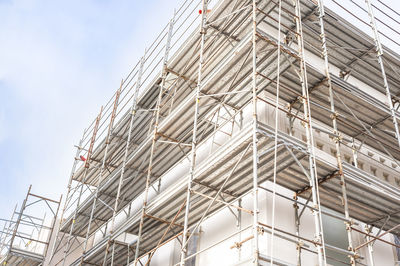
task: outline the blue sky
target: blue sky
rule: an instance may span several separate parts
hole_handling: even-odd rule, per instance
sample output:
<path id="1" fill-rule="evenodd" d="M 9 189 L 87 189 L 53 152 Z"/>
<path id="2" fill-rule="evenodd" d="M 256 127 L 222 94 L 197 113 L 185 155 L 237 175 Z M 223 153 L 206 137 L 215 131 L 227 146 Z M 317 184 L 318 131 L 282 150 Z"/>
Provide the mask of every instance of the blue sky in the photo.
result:
<path id="1" fill-rule="evenodd" d="M 73 161 L 74 147 L 88 123 L 93 120 L 100 108 L 119 86 L 121 80 L 144 52 L 145 47 L 151 43 L 172 16 L 174 8 L 184 0 L 150 0 L 142 1 L 114 0 L 71 0 L 67 1 L 45 0 L 0 0 L 0 90 L 1 94 L 0 115 L 0 217 L 9 217 L 15 204 L 22 202 L 29 185 L 33 183 L 33 192 L 54 198 L 66 193 L 66 186 Z M 400 3 L 391 3 L 392 8 L 400 11 Z M 335 8 L 330 0 L 326 0 L 327 4 Z M 399 53 L 399 47 L 390 46 Z M 358 2 L 364 6 L 364 1 Z"/>
<path id="2" fill-rule="evenodd" d="M 65 1 L 43 0 L 0 0 L 0 90 L 1 94 L 0 115 L 0 217 L 9 218 L 15 204 L 21 203 L 30 184 L 33 184 L 33 192 L 55 198 L 66 193 L 66 187 L 74 155 L 73 145 L 77 143 L 84 129 L 97 114 L 101 105 L 107 101 L 119 86 L 121 80 L 136 63 L 147 45 L 149 45 L 172 16 L 175 7 L 183 1 L 179 0 L 167 1 L 157 0 L 147 1 L 73 0 Z"/>

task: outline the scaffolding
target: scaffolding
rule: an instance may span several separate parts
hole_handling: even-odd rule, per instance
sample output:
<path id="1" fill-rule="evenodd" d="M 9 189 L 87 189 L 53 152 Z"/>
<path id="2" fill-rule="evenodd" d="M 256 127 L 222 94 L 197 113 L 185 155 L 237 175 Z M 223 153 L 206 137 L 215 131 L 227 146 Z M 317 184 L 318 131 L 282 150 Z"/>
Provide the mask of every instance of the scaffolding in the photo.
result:
<path id="1" fill-rule="evenodd" d="M 387 25 L 374 16 L 374 9 L 386 15 L 378 6 L 366 0 L 365 7 L 352 0 L 342 3 L 333 1 L 342 12 L 355 16 L 350 10 L 367 13 L 369 22 L 356 17 L 371 28 L 372 38 L 326 7 L 322 1 L 301 0 L 237 1 L 222 0 L 217 2 L 186 0 L 126 78 L 112 97 L 85 131 L 78 145 L 68 186 L 68 190 L 50 260 L 50 265 L 147 265 L 160 247 L 176 239 L 182 244 L 179 265 L 184 265 L 203 252 L 225 241 L 232 241 L 235 236 L 247 234 L 231 247 L 237 250 L 251 241 L 252 255 L 248 262 L 254 265 L 278 262 L 274 255 L 274 240 L 280 238 L 295 244 L 298 266 L 305 252 L 316 256 L 319 265 L 327 265 L 327 249 L 349 256 L 348 265 L 363 265 L 360 249 L 368 247 L 369 265 L 373 265 L 373 243 L 378 240 L 399 248 L 381 237 L 388 233 L 400 235 L 400 188 L 374 177 L 357 163 L 365 147 L 385 155 L 394 171 L 400 166 L 399 103 L 400 85 L 400 56 L 381 44 L 380 35 L 398 45 L 392 36 L 378 30 L 378 25 Z M 192 252 L 188 248 L 203 222 L 224 208 L 228 208 L 240 225 L 237 231 L 200 251 Z M 322 214 L 344 221 L 349 248 L 343 249 L 325 243 Z M 294 205 L 296 232 L 281 229 L 275 217 L 275 197 L 286 199 Z M 314 135 L 317 131 L 328 134 L 334 146 L 333 160 L 317 147 Z M 262 192 L 273 196 L 271 224 L 261 217 L 258 195 Z M 301 236 L 300 225 L 305 209 L 313 213 L 314 237 Z M 265 234 L 270 235 L 266 254 L 260 251 L 259 238 Z M 366 242 L 355 247 L 353 238 L 355 232 L 364 236 Z M 276 190 L 277 185 L 292 191 L 294 197 L 288 197 Z M 352 164 L 344 159 L 343 148 L 353 151 Z M 249 196 L 253 199 L 251 208 L 242 207 L 241 200 Z M 251 224 L 241 225 L 241 216 L 251 216 Z M 358 222 L 366 224 L 366 230 L 360 230 L 355 226 Z M 339 215 L 322 210 L 322 206 L 343 214 Z M 380 229 L 376 235 L 371 234 L 373 228 Z M 273 114 L 271 121 L 264 117 Z M 399 34 L 394 28 L 390 34 Z M 180 173 L 176 168 L 186 169 Z"/>
<path id="2" fill-rule="evenodd" d="M 30 186 L 20 209 L 17 211 L 17 204 L 10 219 L 1 219 L 4 225 L 0 235 L 0 261 L 1 265 L 42 265 L 47 254 L 55 223 L 61 199 L 57 200 L 53 200 L 39 195 L 33 194 Z M 46 214 L 51 214 L 47 218 Z M 38 217 L 38 214 L 43 215 Z"/>

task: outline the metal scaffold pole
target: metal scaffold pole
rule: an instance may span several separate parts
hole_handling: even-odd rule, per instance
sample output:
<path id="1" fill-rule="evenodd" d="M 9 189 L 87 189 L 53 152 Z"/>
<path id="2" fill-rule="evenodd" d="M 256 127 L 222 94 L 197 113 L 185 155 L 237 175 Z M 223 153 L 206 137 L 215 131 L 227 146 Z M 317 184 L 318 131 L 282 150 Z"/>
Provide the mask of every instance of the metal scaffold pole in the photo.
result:
<path id="1" fill-rule="evenodd" d="M 53 213 L 54 217 L 53 221 L 52 222 L 50 228 L 51 226 L 51 231 L 48 237 L 47 238 L 47 243 L 49 243 L 47 246 L 46 244 L 44 255 L 45 253 L 45 257 L 46 256 L 49 249 L 50 242 L 52 240 L 52 236 L 54 232 L 54 228 L 57 220 L 57 216 L 59 212 L 61 203 L 62 201 L 62 196 L 61 194 L 59 201 L 57 205 L 57 208 L 55 212 Z M 57 235 L 56 235 L 53 241 L 54 245 L 57 239 Z M 44 220 L 43 221 L 44 223 Z"/>
<path id="2" fill-rule="evenodd" d="M 182 245 L 180 259 L 180 266 L 185 266 L 185 258 L 187 250 L 187 240 L 189 225 L 189 220 L 190 204 L 192 185 L 196 163 L 197 139 L 198 116 L 199 114 L 200 92 L 201 87 L 202 83 L 202 69 L 204 62 L 204 46 L 206 37 L 207 27 L 206 29 L 207 17 L 207 12 L 208 0 L 202 0 L 202 7 L 200 31 L 201 36 L 199 56 L 198 75 L 195 98 L 195 108 L 193 129 L 192 140 L 192 145 L 190 164 L 190 168 L 187 191 L 186 200 L 185 214 L 184 219 L 184 226 L 182 238 Z"/>
<path id="3" fill-rule="evenodd" d="M 390 110 L 394 126 L 395 132 L 394 132 L 398 142 L 398 146 L 400 147 L 400 138 L 398 122 L 396 116 L 395 110 L 393 104 L 390 88 L 387 78 L 384 66 L 383 49 L 381 44 L 377 27 L 375 17 L 370 0 L 365 0 L 367 7 L 370 20 L 370 26 L 373 32 L 373 36 L 376 48 L 377 57 L 380 67 L 383 80 L 383 84 L 386 91 L 387 101 L 388 106 Z"/>
<path id="4" fill-rule="evenodd" d="M 20 211 L 19 213 L 16 221 L 14 227 L 10 241 L 10 245 L 9 243 L 10 249 L 12 249 L 14 240 L 17 234 L 18 228 L 19 226 L 24 212 L 28 199 L 32 186 L 33 185 L 30 185 L 28 191 L 20 209 Z M 8 260 L 9 252 L 8 254 L 4 264 L 6 265 Z"/>
<path id="5" fill-rule="evenodd" d="M 298 199 L 297 195 L 295 194 L 293 198 L 295 202 L 293 203 L 295 222 L 295 226 L 296 230 L 295 235 L 299 237 L 300 235 L 300 224 L 299 207 L 297 203 Z M 296 248 L 297 266 L 301 266 L 301 258 L 302 250 L 301 239 L 299 238 L 297 238 Z"/>
<path id="6" fill-rule="evenodd" d="M 374 242 L 371 241 L 371 237 L 368 235 L 370 234 L 372 230 L 372 226 L 365 225 L 365 230 L 367 234 L 365 237 L 366 240 L 368 244 L 368 252 L 369 264 L 370 266 L 374 266 L 375 265 L 374 261 L 373 252 L 373 246 Z"/>
<path id="7" fill-rule="evenodd" d="M 9 234 L 11 224 L 13 223 L 14 216 L 16 213 L 17 208 L 18 204 L 16 204 L 10 220 L 8 221 L 7 220 L 5 221 L 4 222 L 3 230 L 1 231 L 0 238 L 0 255 L 3 250 L 3 249 L 7 244 L 6 242 L 8 234 Z M 8 227 L 7 228 L 7 224 L 8 222 Z M 4 234 L 4 238 L 3 236 Z"/>
<path id="8" fill-rule="evenodd" d="M 96 136 L 102 114 L 103 108 L 103 106 L 102 106 L 99 114 L 96 119 L 95 126 L 94 126 L 91 140 L 87 156 L 84 167 L 85 167 L 84 177 L 83 178 L 78 197 L 76 206 L 68 235 L 68 239 L 64 249 L 63 261 L 62 265 L 64 266 L 65 265 L 65 261 L 70 247 L 73 230 L 77 215 L 78 208 L 79 206 L 83 191 L 83 187 L 86 181 L 88 170 L 90 166 L 90 162 L 95 140 L 96 140 Z"/>
<path id="9" fill-rule="evenodd" d="M 331 77 L 330 75 L 328 53 L 327 46 L 327 42 L 325 34 L 324 19 L 325 14 L 323 0 L 318 0 L 319 18 L 320 29 L 321 33 L 320 36 L 322 51 L 324 62 L 325 74 L 328 86 L 329 93 L 330 109 L 331 117 L 332 121 L 333 131 L 336 153 L 337 167 L 338 165 L 342 194 L 342 204 L 344 208 L 344 213 L 346 221 L 350 221 L 350 217 L 348 203 L 346 185 L 345 177 L 343 171 L 343 167 L 341 153 L 341 140 L 338 129 L 337 124 L 337 117 L 338 115 L 335 109 L 334 97 Z M 352 236 L 351 225 L 349 222 L 346 222 L 346 229 L 348 241 L 348 250 L 354 252 Z M 356 253 L 354 256 L 350 256 L 350 261 L 351 265 L 356 265 Z"/>
<path id="10" fill-rule="evenodd" d="M 322 227 L 321 209 L 320 204 L 318 188 L 318 177 L 316 167 L 312 128 L 312 123 L 310 111 L 309 98 L 306 67 L 304 51 L 304 47 L 302 26 L 300 6 L 300 0 L 296 0 L 293 2 L 295 10 L 295 17 L 298 55 L 299 53 L 300 60 L 300 76 L 299 74 L 302 90 L 302 96 L 304 117 L 306 122 L 304 124 L 306 132 L 307 151 L 309 160 L 310 174 L 310 183 L 313 203 L 315 210 L 313 211 L 315 231 L 315 239 L 319 244 L 317 247 L 318 259 L 319 265 L 326 265 L 325 245 Z"/>
<path id="11" fill-rule="evenodd" d="M 69 201 L 70 201 L 72 196 L 71 193 L 72 184 L 73 178 L 75 174 L 76 168 L 80 159 L 78 158 L 82 149 L 83 139 L 84 141 L 86 130 L 84 130 L 84 132 L 80 140 L 78 145 L 76 147 L 76 151 L 73 164 L 70 175 L 69 174 L 69 179 L 67 187 L 67 194 L 65 198 L 65 202 L 60 216 L 58 229 L 56 234 L 55 237 L 55 241 L 53 241 L 53 243 L 50 257 L 49 262 L 51 262 L 61 243 L 64 236 L 64 235 L 59 239 L 60 230 L 63 220 L 65 213 L 67 210 Z"/>
<path id="12" fill-rule="evenodd" d="M 103 179 L 103 173 L 106 166 L 106 162 L 109 148 L 110 144 L 110 138 L 113 131 L 115 118 L 118 107 L 120 94 L 121 94 L 122 87 L 124 83 L 123 79 L 119 88 L 116 93 L 113 107 L 111 115 L 105 142 L 105 150 L 100 170 L 99 177 L 97 184 L 97 186 L 93 203 L 87 228 L 85 239 L 84 241 L 80 264 L 83 265 L 84 255 L 86 251 L 92 222 L 94 217 L 94 213 L 99 195 L 100 186 L 101 186 Z"/>
<path id="13" fill-rule="evenodd" d="M 135 264 L 136 266 L 138 261 L 139 255 L 139 251 L 143 228 L 144 218 L 146 214 L 146 209 L 148 202 L 148 198 L 149 190 L 151 183 L 151 177 L 153 165 L 153 160 L 156 147 L 156 144 L 159 132 L 158 133 L 159 119 L 160 121 L 161 104 L 164 93 L 166 78 L 168 72 L 167 69 L 168 57 L 170 48 L 173 29 L 175 14 L 174 15 L 170 22 L 169 27 L 167 41 L 164 54 L 161 78 L 161 82 L 158 97 L 156 104 L 155 111 L 155 115 L 154 132 L 150 151 L 149 164 L 147 171 L 145 192 L 144 197 L 140 222 L 139 227 L 139 231 L 137 240 L 136 244 L 135 257 Z"/>
<path id="14" fill-rule="evenodd" d="M 127 139 L 122 163 L 122 167 L 120 175 L 119 180 L 115 202 L 111 222 L 110 237 L 114 231 L 115 221 L 116 215 L 119 202 L 120 194 L 121 189 L 125 172 L 131 141 L 133 124 L 137 109 L 137 101 L 139 94 L 139 90 L 141 86 L 141 81 L 146 53 L 146 50 L 144 55 L 141 59 L 141 62 L 139 68 L 133 100 L 129 111 L 130 119 Z M 108 253 L 110 248 L 111 242 L 111 238 L 107 242 L 106 248 L 103 260 L 103 265 L 106 265 Z"/>
<path id="15" fill-rule="evenodd" d="M 70 201 L 72 196 L 71 193 L 72 184 L 73 178 L 75 174 L 76 168 L 78 164 L 80 152 L 82 151 L 82 147 L 83 141 L 85 137 L 86 130 L 84 130 L 84 132 L 80 140 L 78 145 L 76 147 L 76 151 L 73 164 L 70 175 L 69 174 L 69 179 L 67 187 L 67 194 L 65 200 L 65 201 L 61 214 L 58 228 L 52 248 L 49 262 L 51 262 L 61 243 L 64 235 L 59 239 L 60 229 L 63 221 L 64 215 L 67 210 L 69 201 Z"/>
<path id="16" fill-rule="evenodd" d="M 253 238 L 252 243 L 253 261 L 253 265 L 259 265 L 259 251 L 258 228 L 258 215 L 259 211 L 258 206 L 258 166 L 257 143 L 257 79 L 257 50 L 256 52 L 257 45 L 256 41 L 257 37 L 257 1 L 253 0 L 252 3 L 252 69 L 252 108 L 253 106 L 252 115 L 252 162 L 253 168 L 252 172 L 253 184 L 252 188 L 253 206 L 253 217 L 252 232 Z"/>

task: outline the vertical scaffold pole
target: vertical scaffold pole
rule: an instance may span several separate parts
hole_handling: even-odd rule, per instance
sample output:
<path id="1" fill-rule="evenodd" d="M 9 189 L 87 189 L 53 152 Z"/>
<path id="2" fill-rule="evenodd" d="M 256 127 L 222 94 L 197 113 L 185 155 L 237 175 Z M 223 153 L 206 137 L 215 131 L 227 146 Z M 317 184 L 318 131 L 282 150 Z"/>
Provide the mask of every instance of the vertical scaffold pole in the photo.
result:
<path id="1" fill-rule="evenodd" d="M 369 264 L 370 266 L 374 266 L 375 265 L 373 255 L 373 241 L 371 241 L 371 237 L 368 235 L 370 235 L 372 230 L 372 226 L 365 225 L 365 229 L 367 234 L 366 237 L 366 241 L 368 242 L 368 246 Z"/>
<path id="2" fill-rule="evenodd" d="M 325 247 L 322 228 L 322 224 L 321 211 L 319 199 L 317 174 L 315 158 L 313 138 L 312 129 L 312 125 L 309 102 L 309 98 L 307 77 L 305 60 L 304 49 L 302 26 L 300 6 L 300 0 L 296 0 L 292 3 L 295 5 L 295 18 L 297 35 L 297 47 L 300 58 L 300 80 L 302 91 L 303 110 L 306 123 L 304 124 L 306 132 L 307 145 L 307 149 L 309 161 L 310 175 L 310 183 L 313 203 L 315 210 L 313 210 L 315 233 L 315 239 L 320 244 L 316 245 L 319 265 L 326 265 Z"/>
<path id="3" fill-rule="evenodd" d="M 370 0 L 365 0 L 367 6 L 369 18 L 370 18 L 370 26 L 373 32 L 374 41 L 375 43 L 378 61 L 380 66 L 383 80 L 387 98 L 388 103 L 387 103 L 390 110 L 395 130 L 395 134 L 398 142 L 398 146 L 400 147 L 400 139 L 399 128 L 393 104 L 389 85 L 388 83 L 386 74 L 383 61 L 383 51 L 379 36 L 375 18 Z"/>
<path id="4" fill-rule="evenodd" d="M 355 141 L 353 137 L 352 140 L 352 144 L 351 148 L 352 146 L 353 162 L 355 167 L 358 168 L 358 150 L 355 145 Z"/>
<path id="5" fill-rule="evenodd" d="M 242 240 L 242 231 L 241 233 L 242 227 L 242 209 L 241 211 L 242 205 L 242 199 L 240 198 L 238 199 L 238 203 L 239 209 L 237 211 L 237 228 L 239 229 L 238 240 L 237 242 L 240 243 Z M 242 251 L 241 246 L 240 246 L 237 248 L 238 252 L 238 261 L 241 261 L 242 253 L 241 255 Z"/>
<path id="6" fill-rule="evenodd" d="M 257 1 L 253 0 L 252 5 L 252 71 L 252 105 L 253 109 L 252 120 L 252 150 L 253 148 L 252 157 L 253 162 L 252 181 L 253 185 L 252 189 L 253 203 L 253 222 L 252 229 L 253 239 L 252 243 L 253 261 L 253 265 L 259 265 L 259 251 L 258 228 L 258 215 L 259 211 L 258 206 L 258 166 L 257 143 L 257 89 L 256 79 L 257 77 L 257 54 L 256 50 L 257 18 Z"/>
<path id="7" fill-rule="evenodd" d="M 149 162 L 149 166 L 147 170 L 145 192 L 143 201 L 141 217 L 139 227 L 139 231 L 136 245 L 135 256 L 135 265 L 137 265 L 137 261 L 139 257 L 139 251 L 143 228 L 144 218 L 145 217 L 148 198 L 149 189 L 151 184 L 151 176 L 153 164 L 153 159 L 157 140 L 158 134 L 158 129 L 161 107 L 162 96 L 163 96 L 165 85 L 167 73 L 167 66 L 171 40 L 172 36 L 173 28 L 175 17 L 175 13 L 169 24 L 169 28 L 163 61 L 162 72 L 161 77 L 161 81 L 158 98 L 156 103 L 155 118 L 154 131 L 150 153 Z"/>
<path id="8" fill-rule="evenodd" d="M 82 147 L 83 141 L 85 137 L 86 130 L 84 130 L 84 132 L 79 142 L 78 146 L 76 146 L 76 151 L 73 164 L 70 175 L 67 187 L 67 194 L 65 200 L 65 201 L 61 214 L 59 222 L 59 226 L 57 232 L 56 231 L 55 241 L 53 241 L 53 243 L 50 257 L 49 262 L 51 262 L 53 258 L 55 253 L 57 252 L 58 248 L 61 243 L 62 237 L 58 242 L 58 238 L 60 233 L 60 229 L 63 221 L 64 215 L 67 210 L 69 201 L 70 201 L 70 196 L 71 191 L 73 178 L 75 174 L 76 168 L 78 164 L 80 152 L 82 151 Z M 56 247 L 57 242 L 58 246 Z"/>
<path id="9" fill-rule="evenodd" d="M 63 263 L 61 264 L 64 266 L 65 262 L 71 242 L 72 234 L 75 223 L 77 217 L 77 213 L 79 208 L 80 202 L 82 195 L 83 191 L 83 187 L 86 181 L 87 174 L 89 169 L 91 157 L 99 125 L 103 110 L 103 106 L 102 106 L 99 114 L 96 119 L 95 126 L 94 125 L 92 136 L 89 147 L 86 160 L 84 166 L 85 169 L 83 178 L 76 206 L 72 220 L 70 228 L 68 235 L 68 239 L 64 249 Z"/>
<path id="10" fill-rule="evenodd" d="M 14 229 L 10 240 L 10 252 L 12 250 L 14 240 L 17 234 L 18 228 L 20 223 L 28 200 L 32 185 L 30 185 L 27 193 L 22 205 L 17 219 L 15 223 Z M 4 261 L 6 266 L 8 259 L 8 257 L 10 253 L 9 251 L 7 254 L 7 257 Z"/>
<path id="11" fill-rule="evenodd" d="M 296 201 L 295 202 L 293 205 L 294 209 L 295 223 L 296 233 L 295 231 L 296 236 L 300 236 L 300 219 L 301 217 L 299 215 L 299 207 L 297 203 L 298 199 L 297 194 L 294 194 L 296 195 L 292 198 Z M 300 238 L 297 238 L 296 248 L 297 262 L 297 266 L 301 266 L 301 257 L 302 247 L 300 241 L 301 241 Z"/>
<path id="12" fill-rule="evenodd" d="M 130 122 L 128 131 L 128 135 L 125 148 L 121 171 L 118 186 L 117 193 L 114 205 L 113 214 L 111 220 L 110 237 L 114 230 L 115 219 L 116 217 L 119 201 L 122 184 L 128 157 L 132 134 L 131 134 L 133 126 L 134 118 L 136 114 L 137 108 L 137 101 L 139 94 L 139 90 L 141 86 L 141 81 L 144 65 L 146 53 L 145 49 L 145 53 L 141 59 L 141 62 L 139 68 L 132 104 L 129 111 L 130 118 Z M 111 239 L 109 239 L 106 248 L 103 261 L 103 265 L 106 265 L 108 252 L 111 244 Z"/>
<path id="13" fill-rule="evenodd" d="M 341 142 L 337 125 L 337 114 L 335 108 L 333 90 L 329 67 L 329 63 L 327 46 L 327 42 L 325 34 L 324 21 L 324 5 L 323 0 L 318 0 L 319 18 L 320 30 L 321 32 L 320 37 L 323 57 L 324 61 L 325 75 L 327 80 L 329 93 L 330 107 L 333 130 L 336 153 L 337 167 L 338 165 L 342 193 L 344 212 L 346 220 L 350 221 L 350 216 L 349 212 L 347 194 L 345 179 L 342 162 L 341 153 Z M 346 229 L 348 241 L 348 250 L 354 252 L 352 236 L 351 227 L 351 222 L 346 222 Z M 350 262 L 352 266 L 356 264 L 355 256 L 350 256 Z"/>
<path id="14" fill-rule="evenodd" d="M 11 238 L 9 242 L 9 253 L 8 251 L 5 260 L 3 261 L 3 265 L 7 265 L 8 263 L 8 258 L 11 252 L 13 245 L 14 240 L 17 234 L 17 231 L 24 211 L 26 206 L 32 185 L 30 185 L 27 193 L 22 205 L 21 206 L 20 211 L 18 214 L 17 219 L 15 222 L 14 228 L 12 234 L 11 233 Z M 11 219 L 9 223 L 9 228 L 13 222 L 12 220 L 14 216 L 15 210 L 14 208 L 14 212 Z M 11 230 L 7 230 L 4 242 L 6 240 L 8 233 L 9 235 Z"/>
<path id="15" fill-rule="evenodd" d="M 198 77 L 195 95 L 195 108 L 193 129 L 192 140 L 191 161 L 189 175 L 187 191 L 186 203 L 184 221 L 184 228 L 182 238 L 182 246 L 181 251 L 180 266 L 184 266 L 187 249 L 187 241 L 189 222 L 190 201 L 191 197 L 191 193 L 192 181 L 194 177 L 195 165 L 197 146 L 197 123 L 199 112 L 200 92 L 202 84 L 202 69 L 204 61 L 204 48 L 206 36 L 207 8 L 208 4 L 208 0 L 202 0 L 202 6 L 201 21 L 200 32 L 201 36 L 199 56 Z"/>
<path id="16" fill-rule="evenodd" d="M 44 253 L 43 253 L 46 258 L 49 248 L 50 242 L 52 238 L 54 231 L 54 227 L 56 223 L 58 212 L 59 214 L 60 207 L 62 200 L 62 195 L 60 195 L 60 198 L 57 204 L 57 206 L 56 210 L 53 214 L 53 219 L 51 223 L 51 228 L 50 233 L 47 238 L 47 244 L 45 248 Z M 54 242 L 57 242 L 57 237 L 55 237 L 54 240 Z M 43 222 L 42 225 L 43 227 L 44 220 L 43 218 Z"/>
<path id="17" fill-rule="evenodd" d="M 16 204 L 10 220 L 9 221 L 5 221 L 4 224 L 3 229 L 0 234 L 0 254 L 2 253 L 3 249 L 6 245 L 6 241 L 9 234 L 10 229 L 9 229 L 11 225 L 13 222 L 14 216 L 16 213 L 17 208 L 18 204 Z M 8 226 L 7 228 L 7 224 L 8 222 Z M 4 234 L 4 238 L 3 236 Z M 1 240 L 2 238 L 2 242 Z"/>
<path id="18" fill-rule="evenodd" d="M 91 224 L 93 220 L 94 212 L 96 208 L 97 201 L 98 199 L 100 186 L 102 182 L 104 169 L 106 166 L 106 161 L 110 144 L 110 138 L 113 130 L 115 117 L 119 102 L 119 98 L 121 93 L 122 87 L 124 83 L 122 79 L 119 89 L 116 92 L 115 98 L 108 128 L 108 131 L 106 137 L 105 146 L 105 150 L 99 174 L 99 180 L 98 180 L 95 194 L 94 199 L 91 210 L 91 214 L 90 215 L 86 234 L 83 246 L 80 265 L 83 265 L 84 255 L 86 251 L 90 232 L 91 228 Z"/>

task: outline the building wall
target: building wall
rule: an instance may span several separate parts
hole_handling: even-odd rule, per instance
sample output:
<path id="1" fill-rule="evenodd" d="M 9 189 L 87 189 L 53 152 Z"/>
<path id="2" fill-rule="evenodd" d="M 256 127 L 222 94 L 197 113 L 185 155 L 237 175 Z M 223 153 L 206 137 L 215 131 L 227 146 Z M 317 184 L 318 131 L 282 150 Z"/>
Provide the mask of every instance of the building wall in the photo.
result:
<path id="1" fill-rule="evenodd" d="M 251 235 L 251 227 L 243 232 L 232 237 L 214 247 L 202 252 L 196 259 L 196 265 L 247 265 L 251 256 L 251 240 L 246 242 L 239 248 L 230 248 Z M 239 226 L 236 217 L 226 208 L 206 219 L 202 225 L 197 250 L 202 250 L 216 243 L 239 230 L 251 225 L 253 217 L 243 212 L 242 221 Z M 326 243 L 346 250 L 348 245 L 344 221 L 323 215 L 324 234 Z M 275 210 L 275 227 L 295 234 L 295 220 L 293 203 L 276 195 Z M 289 265 L 297 265 L 296 244 L 276 236 L 281 234 L 276 231 L 273 243 L 273 258 Z M 172 266 L 179 262 L 180 244 L 175 240 L 175 244 L 169 244 L 161 248 L 152 259 L 152 265 L 164 265 L 168 260 Z M 377 240 L 374 245 L 374 258 L 376 265 L 394 265 L 395 259 L 392 247 Z M 335 146 L 328 134 L 319 131 L 314 131 L 316 143 L 323 143 L 317 152 L 322 153 L 332 164 L 336 163 L 334 150 Z M 260 222 L 272 225 L 272 197 L 271 193 L 260 190 L 259 200 L 260 214 Z M 314 239 L 314 222 L 312 212 L 307 208 L 301 218 L 300 235 L 309 239 Z M 275 120 L 274 107 L 259 102 L 259 121 L 273 126 Z M 199 147 L 199 163 L 230 138 L 225 134 L 221 133 L 216 136 L 215 141 L 218 145 L 214 145 L 210 151 L 209 147 L 210 143 L 206 144 L 207 148 Z M 266 232 L 260 236 L 260 251 L 262 255 L 271 256 L 271 235 Z M 301 255 L 302 265 L 318 265 L 316 254 L 303 250 Z M 372 166 L 380 170 L 386 167 L 378 160 L 372 160 L 368 157 L 361 157 L 365 166 L 371 166 L 364 169 L 371 174 L 370 170 Z M 279 129 L 284 132 L 288 130 L 288 119 L 285 113 L 279 112 Z M 302 140 L 304 129 L 300 123 L 294 122 L 294 136 Z M 347 255 L 327 250 L 328 256 L 344 261 L 348 261 Z M 252 210 L 252 198 L 250 194 L 243 198 L 242 207 Z M 354 247 L 366 241 L 360 234 L 353 232 Z M 362 248 L 360 252 L 363 263 L 370 265 L 367 248 Z M 277 192 L 289 197 L 293 197 L 293 192 L 277 185 Z M 249 108 L 245 108 L 243 112 L 243 124 L 249 123 L 251 117 Z M 328 265 L 343 265 L 343 264 L 328 258 Z M 376 157 L 384 156 L 375 151 L 365 148 Z M 394 175 L 398 173 L 387 166 L 386 171 Z M 357 228 L 364 231 L 364 224 L 358 222 Z M 272 189 L 272 183 L 268 182 L 261 185 Z M 304 242 L 306 248 L 314 250 L 313 246 L 308 243 Z M 388 235 L 383 239 L 393 242 L 392 236 Z M 375 176 L 380 179 L 385 180 L 379 171 Z M 352 151 L 344 149 L 344 157 Z M 188 170 L 189 165 L 185 165 L 184 169 Z M 223 130 L 228 130 L 230 126 L 226 126 Z M 235 132 L 239 128 L 234 128 Z"/>
<path id="2" fill-rule="evenodd" d="M 238 224 L 236 219 L 226 207 L 203 222 L 200 232 L 199 243 L 197 247 L 198 252 L 226 238 L 223 242 L 199 254 L 196 259 L 195 265 L 219 266 L 224 265 L 249 265 L 251 258 L 251 240 L 244 242 L 240 248 L 232 248 L 237 243 L 252 235 L 251 228 L 229 238 L 227 237 L 251 225 L 252 217 L 246 213 L 242 213 L 242 223 Z M 326 243 L 346 249 L 348 244 L 343 221 L 323 215 L 324 235 Z M 296 244 L 279 237 L 285 234 L 275 231 L 273 255 L 275 261 L 279 262 L 283 265 L 297 265 L 297 255 Z M 276 196 L 275 217 L 275 227 L 295 234 L 294 209 L 292 203 Z M 180 243 L 176 240 L 161 248 L 155 255 L 151 264 L 155 266 L 176 265 L 179 261 Z M 396 258 L 391 247 L 385 243 L 376 240 L 374 244 L 374 259 L 375 265 L 395 265 Z M 271 225 L 272 194 L 260 191 L 259 199 L 260 213 L 260 221 Z M 314 233 L 313 227 L 314 223 L 311 211 L 307 209 L 301 218 L 300 235 L 309 239 L 313 239 Z M 265 256 L 271 256 L 271 234 L 266 232 L 259 237 L 260 253 Z M 317 255 L 302 249 L 301 256 L 302 265 L 318 265 Z M 359 253 L 363 258 L 360 262 L 366 265 L 371 265 L 368 254 L 367 248 L 362 248 Z M 350 261 L 347 256 L 333 252 L 328 249 L 327 255 L 346 262 Z M 252 209 L 252 199 L 249 195 L 243 198 L 243 208 Z M 366 241 L 361 235 L 353 232 L 354 245 L 358 245 Z M 276 191 L 290 197 L 294 193 L 279 186 Z M 328 265 L 340 266 L 344 264 L 328 258 Z M 305 242 L 303 247 L 314 250 L 313 246 Z M 392 236 L 386 235 L 383 239 L 392 242 Z M 273 185 L 269 182 L 261 185 L 270 187 Z M 363 224 L 359 223 L 358 229 L 363 229 Z M 374 235 L 378 230 L 373 230 Z"/>

